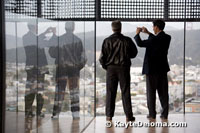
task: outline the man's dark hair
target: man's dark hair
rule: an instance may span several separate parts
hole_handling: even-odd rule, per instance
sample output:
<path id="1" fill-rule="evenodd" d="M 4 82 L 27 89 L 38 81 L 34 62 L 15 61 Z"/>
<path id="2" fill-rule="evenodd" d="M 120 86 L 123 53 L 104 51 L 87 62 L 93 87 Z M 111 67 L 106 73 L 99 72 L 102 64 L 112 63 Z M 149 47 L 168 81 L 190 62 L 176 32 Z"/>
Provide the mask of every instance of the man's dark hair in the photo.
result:
<path id="1" fill-rule="evenodd" d="M 163 30 L 165 26 L 165 24 L 164 20 L 160 19 L 155 20 L 153 22 L 153 26 L 157 26 L 160 30 Z"/>
<path id="2" fill-rule="evenodd" d="M 112 25 L 112 30 L 115 32 L 121 32 L 121 28 L 122 26 L 121 22 L 122 21 L 116 20 L 112 22 L 111 27 Z"/>

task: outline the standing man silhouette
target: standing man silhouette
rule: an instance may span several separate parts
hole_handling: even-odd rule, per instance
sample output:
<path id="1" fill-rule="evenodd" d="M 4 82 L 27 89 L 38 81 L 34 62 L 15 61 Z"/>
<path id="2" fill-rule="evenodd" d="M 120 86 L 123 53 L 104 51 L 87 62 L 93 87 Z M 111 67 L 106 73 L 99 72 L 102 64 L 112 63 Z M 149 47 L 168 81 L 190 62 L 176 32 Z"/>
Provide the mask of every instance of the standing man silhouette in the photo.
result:
<path id="1" fill-rule="evenodd" d="M 55 60 L 55 64 L 57 65 L 56 72 L 56 83 L 57 81 L 55 96 L 53 111 L 52 118 L 58 118 L 59 115 L 61 111 L 62 105 L 64 99 L 66 86 L 68 87 L 70 93 L 71 109 L 73 120 L 77 120 L 80 119 L 79 113 L 80 111 L 80 106 L 79 97 L 80 99 L 79 91 L 79 87 L 80 71 L 85 65 L 87 60 L 86 59 L 85 52 L 81 39 L 74 34 L 75 23 L 73 21 L 69 21 L 65 23 L 65 27 L 66 33 L 59 37 L 58 36 L 59 41 L 59 45 L 50 47 L 49 52 L 51 57 L 56 59 Z M 50 43 L 55 42 L 56 38 L 55 31 L 53 31 L 54 35 L 53 36 L 49 41 Z"/>
<path id="2" fill-rule="evenodd" d="M 23 37 L 23 43 L 25 51 L 26 59 L 26 67 L 27 79 L 26 83 L 25 100 L 25 115 L 28 119 L 34 116 L 32 108 L 32 105 L 34 101 L 34 100 L 36 96 L 37 102 L 37 116 L 42 117 L 44 117 L 44 113 L 42 113 L 43 104 L 44 102 L 43 94 L 44 88 L 44 82 L 45 74 L 49 73 L 47 66 L 48 64 L 44 48 L 47 47 L 48 43 L 45 39 L 45 34 L 49 33 L 50 32 L 50 28 L 49 28 L 43 33 L 38 36 L 37 33 L 37 26 L 33 24 L 29 23 L 28 24 L 28 30 L 29 30 Z M 37 40 L 38 37 L 38 42 Z"/>
<path id="3" fill-rule="evenodd" d="M 148 31 L 145 27 L 140 28 L 138 27 L 136 31 L 135 40 L 138 46 L 146 48 L 145 56 L 143 64 L 143 69 L 142 74 L 146 74 L 147 95 L 147 104 L 149 112 L 149 115 L 147 115 L 147 118 L 151 119 L 155 119 L 156 117 L 156 108 L 155 110 L 156 104 L 156 90 L 157 90 L 161 104 L 162 107 L 161 118 L 166 119 L 168 118 L 169 103 L 168 88 L 168 83 L 167 72 L 170 71 L 167 55 L 168 55 L 168 51 L 170 44 L 171 36 L 167 34 L 163 31 L 165 26 L 165 22 L 162 20 L 156 20 L 154 21 L 153 22 L 153 30 L 155 34 L 156 35 L 154 35 Z M 146 40 L 141 40 L 140 36 L 140 32 L 143 32 L 149 35 L 148 39 Z"/>
<path id="4" fill-rule="evenodd" d="M 112 22 L 112 29 L 114 33 L 103 41 L 100 59 L 99 60 L 102 66 L 106 71 L 107 75 L 106 76 L 106 118 L 107 121 L 112 121 L 112 117 L 114 116 L 115 106 L 115 102 L 117 90 L 118 82 L 120 83 L 120 89 L 121 87 L 123 105 L 124 111 L 126 115 L 126 121 L 133 121 L 136 119 L 133 116 L 132 108 L 130 90 L 130 74 L 131 58 L 135 58 L 137 54 L 137 49 L 131 38 L 128 37 L 121 34 L 121 29 L 122 25 L 120 21 L 117 20 Z"/>

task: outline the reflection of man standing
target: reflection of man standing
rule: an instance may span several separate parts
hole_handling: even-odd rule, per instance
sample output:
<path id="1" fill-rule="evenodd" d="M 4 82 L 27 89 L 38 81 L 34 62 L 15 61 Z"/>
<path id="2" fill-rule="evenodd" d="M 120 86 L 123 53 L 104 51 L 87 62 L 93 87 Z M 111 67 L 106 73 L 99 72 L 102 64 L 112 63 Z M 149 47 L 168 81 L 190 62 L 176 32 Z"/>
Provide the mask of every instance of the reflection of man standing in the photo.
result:
<path id="1" fill-rule="evenodd" d="M 46 41 L 44 41 L 45 37 L 45 34 L 49 32 L 49 29 L 48 29 L 43 33 L 38 36 L 38 46 L 37 43 L 37 36 L 36 34 L 37 30 L 36 26 L 32 24 L 28 24 L 28 30 L 29 30 L 23 37 L 23 44 L 25 49 L 26 59 L 26 66 L 27 78 L 25 96 L 25 116 L 28 117 L 33 117 L 34 115 L 32 109 L 32 105 L 36 95 L 37 101 L 37 115 L 41 117 L 44 117 L 44 114 L 42 113 L 41 112 L 43 105 L 44 99 L 43 99 L 44 81 L 44 77 L 47 72 L 48 74 L 48 69 L 46 68 L 47 62 L 46 56 L 45 53 L 44 48 L 46 44 Z"/>
<path id="2" fill-rule="evenodd" d="M 144 61 L 142 74 L 146 74 L 147 90 L 147 103 L 149 111 L 149 116 L 148 114 L 147 118 L 154 119 L 156 118 L 155 101 L 156 103 L 156 91 L 157 89 L 162 108 L 163 109 L 161 113 L 161 118 L 167 119 L 168 117 L 169 102 L 168 91 L 168 85 L 167 72 L 170 70 L 167 57 L 170 43 L 171 37 L 163 31 L 163 30 L 165 26 L 165 22 L 162 20 L 157 20 L 153 21 L 153 28 L 155 35 L 154 35 L 148 31 L 145 27 L 141 28 L 137 28 L 136 33 L 135 40 L 138 46 L 146 48 L 146 51 Z M 141 39 L 139 35 L 141 31 L 145 33 L 149 34 L 149 38 L 146 40 L 141 40 Z"/>
<path id="3" fill-rule="evenodd" d="M 99 60 L 103 68 L 107 70 L 106 83 L 106 119 L 107 121 L 111 121 L 113 116 L 114 116 L 115 104 L 118 82 L 120 83 L 121 90 L 122 94 L 122 99 L 125 115 L 126 113 L 126 120 L 129 121 L 134 121 L 136 117 L 133 117 L 131 100 L 130 89 L 130 74 L 131 58 L 135 58 L 137 54 L 137 49 L 131 38 L 127 37 L 122 34 L 121 33 L 121 22 L 119 21 L 113 21 L 112 24 L 112 29 L 114 33 L 103 41 L 101 55 Z"/>
<path id="4" fill-rule="evenodd" d="M 56 89 L 54 105 L 52 118 L 57 118 L 60 112 L 62 107 L 62 103 L 64 99 L 66 85 L 68 88 L 70 93 L 71 109 L 73 119 L 79 119 L 79 113 L 80 109 L 79 100 L 79 85 L 80 71 L 84 66 L 86 62 L 85 54 L 81 39 L 74 35 L 74 22 L 70 21 L 65 23 L 65 25 L 66 33 L 59 37 L 59 42 L 58 46 L 54 46 L 50 47 L 49 52 L 51 57 L 55 58 L 55 62 L 57 66 L 56 71 L 56 83 L 57 81 Z M 54 36 L 49 40 L 53 42 L 55 42 L 56 38 L 55 33 Z"/>

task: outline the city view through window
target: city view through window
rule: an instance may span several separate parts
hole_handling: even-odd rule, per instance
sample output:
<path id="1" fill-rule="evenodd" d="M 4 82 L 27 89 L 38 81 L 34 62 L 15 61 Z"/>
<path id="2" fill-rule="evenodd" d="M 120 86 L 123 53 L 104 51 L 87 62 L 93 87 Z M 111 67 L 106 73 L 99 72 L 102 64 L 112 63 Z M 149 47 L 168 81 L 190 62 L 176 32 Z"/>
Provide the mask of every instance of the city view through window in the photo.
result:
<path id="1" fill-rule="evenodd" d="M 192 1 L 186 0 L 123 0 L 51 0 L 1 0 L 1 18 L 2 63 L 1 67 L 2 73 L 1 102 L 2 132 L 15 133 L 13 132 L 25 133 L 46 132 L 50 133 L 61 132 L 84 132 L 94 122 L 94 130 L 100 130 L 103 125 L 101 119 L 106 122 L 109 115 L 105 116 L 106 108 L 106 80 L 106 71 L 100 64 L 99 59 L 101 52 L 103 40 L 113 34 L 111 26 L 111 22 L 118 19 L 122 22 L 122 34 L 131 38 L 136 45 L 138 52 L 137 56 L 131 60 L 130 76 L 131 76 L 130 88 L 131 100 L 133 115 L 137 117 L 144 117 L 146 122 L 146 115 L 152 116 L 147 107 L 147 97 L 146 76 L 141 74 L 145 55 L 145 48 L 138 47 L 134 39 L 138 27 L 146 27 L 149 31 L 153 33 L 153 26 L 152 21 L 162 18 L 165 22 L 165 27 L 164 31 L 171 36 L 171 40 L 168 52 L 168 59 L 170 70 L 167 74 L 169 93 L 169 105 L 170 121 L 182 120 L 191 123 L 186 118 L 185 112 L 189 118 L 191 114 L 192 127 L 181 130 L 185 132 L 190 129 L 195 125 L 193 119 L 200 111 L 200 46 L 200 1 L 196 0 Z M 118 85 L 115 103 L 115 117 L 124 119 L 125 115 L 123 107 L 120 85 Z M 158 94 L 156 94 L 156 111 L 158 115 L 162 110 Z M 142 32 L 140 35 L 142 39 L 147 39 L 148 35 Z M 171 132 L 171 130 L 162 128 L 153 130 Z M 182 119 L 170 119 L 183 114 Z M 106 133 L 114 129 L 112 128 L 106 128 Z M 101 126 L 99 127 L 98 119 L 100 120 Z M 127 114 L 126 121 L 129 119 Z M 147 130 L 151 132 L 149 127 Z M 128 132 L 125 128 L 124 132 Z"/>
<path id="2" fill-rule="evenodd" d="M 6 33 L 7 49 L 7 69 L 6 74 L 7 92 L 6 101 L 7 99 L 6 109 L 10 111 L 25 111 L 24 98 L 26 80 L 25 63 L 25 56 L 22 39 L 23 35 L 27 32 L 27 28 L 22 32 L 20 29 L 27 26 L 25 22 L 7 22 L 6 25 L 7 29 Z M 183 63 L 184 55 L 183 57 L 184 43 L 184 23 L 180 22 L 167 22 L 166 25 L 165 32 L 171 35 L 172 37 L 168 56 L 171 70 L 168 74 L 170 107 L 170 113 L 176 113 L 183 112 L 183 83 L 184 70 Z M 199 23 L 192 22 L 188 22 L 186 26 L 186 54 L 185 61 L 186 65 L 185 70 L 185 108 L 186 112 L 200 112 L 200 63 L 198 59 L 199 55 L 198 48 L 199 36 L 200 30 Z M 94 112 L 94 61 L 94 22 L 76 22 L 75 27 L 75 34 L 81 38 L 86 52 L 87 62 L 85 66 L 81 71 L 80 78 L 80 94 L 81 114 L 87 115 L 91 116 Z M 148 114 L 148 111 L 146 103 L 146 87 L 145 76 L 141 74 L 144 54 L 144 49 L 138 47 L 138 54 L 136 58 L 132 60 L 131 73 L 131 95 L 134 114 Z M 112 34 L 110 22 L 97 22 L 96 51 L 96 100 L 97 110 L 96 108 L 97 115 L 105 115 L 106 77 L 106 72 L 101 67 L 98 60 L 103 39 Z M 46 52 L 48 60 L 48 67 L 50 72 L 45 77 L 45 85 L 47 89 L 44 92 L 44 106 L 43 111 L 47 113 L 52 113 L 52 110 L 54 101 L 55 85 L 56 87 L 55 78 L 55 68 L 54 61 L 48 54 L 48 49 L 47 47 Z M 137 26 L 145 26 L 152 32 L 152 22 L 123 22 L 122 33 L 132 38 L 133 39 L 135 32 Z M 56 27 L 58 36 L 64 34 L 64 22 L 39 22 L 38 27 L 38 33 L 42 33 L 49 27 Z M 116 102 L 116 108 L 115 115 L 123 115 L 124 113 L 121 99 L 121 95 L 119 87 L 118 88 Z M 69 90 L 66 89 L 66 94 L 64 104 L 62 111 L 68 114 L 70 109 L 70 105 Z M 158 97 L 157 98 L 157 112 L 160 112 L 161 108 Z M 149 36 L 142 34 L 143 40 Z M 50 32 L 46 37 L 49 38 L 52 36 Z M 38 40 L 38 46 L 40 46 L 40 42 Z M 36 100 L 34 104 L 36 108 Z M 40 56 L 34 55 L 40 58 Z"/>
<path id="3" fill-rule="evenodd" d="M 178 113 L 183 112 L 183 82 L 184 70 L 183 63 L 184 55 L 183 57 L 184 49 L 184 23 L 178 22 L 166 22 L 165 32 L 170 35 L 171 35 L 172 39 L 170 45 L 168 57 L 171 71 L 168 73 L 169 91 L 169 95 L 170 113 Z M 200 28 L 199 23 L 193 23 L 187 22 L 186 33 L 186 54 L 185 61 L 186 65 L 185 70 L 185 112 L 199 112 L 200 104 L 200 100 L 199 98 L 200 94 L 200 63 L 198 57 L 200 56 L 197 50 L 199 48 L 199 44 L 197 40 L 199 40 Z M 144 55 L 144 49 L 138 47 L 138 54 L 136 58 L 132 59 L 131 74 L 131 95 L 133 111 L 134 114 L 148 114 L 147 102 L 146 95 L 146 82 L 145 75 L 141 74 L 142 70 L 142 66 Z M 105 109 L 106 87 L 106 73 L 100 66 L 99 62 L 97 62 L 97 73 L 96 82 L 97 88 L 96 92 L 97 104 L 97 115 L 105 115 Z M 103 39 L 112 34 L 111 28 L 110 27 L 111 23 L 107 22 L 98 22 L 97 25 L 97 45 L 96 54 L 98 58 L 99 56 L 102 43 Z M 148 28 L 152 33 L 152 23 L 148 22 L 124 22 L 122 26 L 122 33 L 130 37 L 134 40 L 135 33 L 136 27 L 144 26 Z M 117 93 L 116 102 L 115 115 L 124 115 L 124 111 L 122 105 L 121 92 L 119 84 Z M 161 106 L 157 95 L 156 105 L 156 109 L 158 113 L 161 111 Z M 149 36 L 142 34 L 143 40 Z"/>

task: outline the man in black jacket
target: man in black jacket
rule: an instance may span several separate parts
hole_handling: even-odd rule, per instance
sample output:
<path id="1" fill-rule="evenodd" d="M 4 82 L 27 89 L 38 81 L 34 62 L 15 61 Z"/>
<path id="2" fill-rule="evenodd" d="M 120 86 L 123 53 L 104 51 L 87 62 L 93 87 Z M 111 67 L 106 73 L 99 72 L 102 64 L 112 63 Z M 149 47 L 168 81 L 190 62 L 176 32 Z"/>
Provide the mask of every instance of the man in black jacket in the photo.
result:
<path id="1" fill-rule="evenodd" d="M 126 115 L 126 120 L 129 121 L 134 121 L 136 117 L 133 117 L 131 101 L 130 88 L 130 74 L 131 58 L 135 58 L 137 54 L 137 49 L 131 38 L 127 37 L 122 34 L 121 33 L 121 22 L 117 20 L 112 22 L 112 29 L 114 33 L 103 41 L 100 59 L 99 60 L 103 68 L 106 69 L 107 73 L 106 84 L 106 93 L 107 91 L 106 98 L 106 119 L 107 121 L 111 121 L 113 116 L 114 116 L 115 104 L 118 82 L 120 83 L 120 89 L 121 87 L 123 105 L 124 111 Z"/>
<path id="2" fill-rule="evenodd" d="M 146 48 L 145 56 L 143 64 L 143 69 L 142 74 L 146 74 L 147 92 L 147 105 L 149 110 L 149 114 L 146 118 L 155 119 L 156 117 L 156 111 L 155 107 L 156 99 L 156 91 L 157 89 L 162 108 L 161 116 L 159 117 L 166 119 L 168 118 L 169 103 L 168 88 L 168 83 L 167 72 L 170 71 L 168 60 L 167 56 L 171 38 L 171 36 L 165 33 L 163 30 L 165 26 L 165 22 L 162 20 L 157 20 L 153 21 L 153 28 L 155 35 L 154 35 L 148 31 L 145 27 L 139 28 L 137 28 L 136 33 L 135 40 L 138 46 Z M 140 36 L 140 32 L 145 32 L 143 33 L 149 34 L 149 36 L 147 40 L 141 40 Z"/>
<path id="3" fill-rule="evenodd" d="M 53 36 L 49 41 L 49 43 L 54 43 L 55 46 L 50 47 L 49 49 L 49 53 L 52 58 L 55 58 L 55 64 L 57 65 L 56 72 L 56 83 L 57 81 L 55 96 L 53 111 L 52 118 L 58 118 L 60 111 L 61 113 L 62 103 L 64 99 L 66 86 L 68 87 L 70 93 L 71 109 L 73 120 L 77 120 L 80 118 L 79 113 L 80 109 L 80 105 L 79 98 L 80 98 L 79 91 L 79 87 L 80 71 L 85 65 L 87 61 L 84 48 L 81 39 L 72 32 L 74 32 L 75 24 L 73 21 L 69 21 L 65 23 L 65 27 L 66 33 L 58 37 L 55 35 L 55 31 L 53 31 L 54 35 Z"/>

